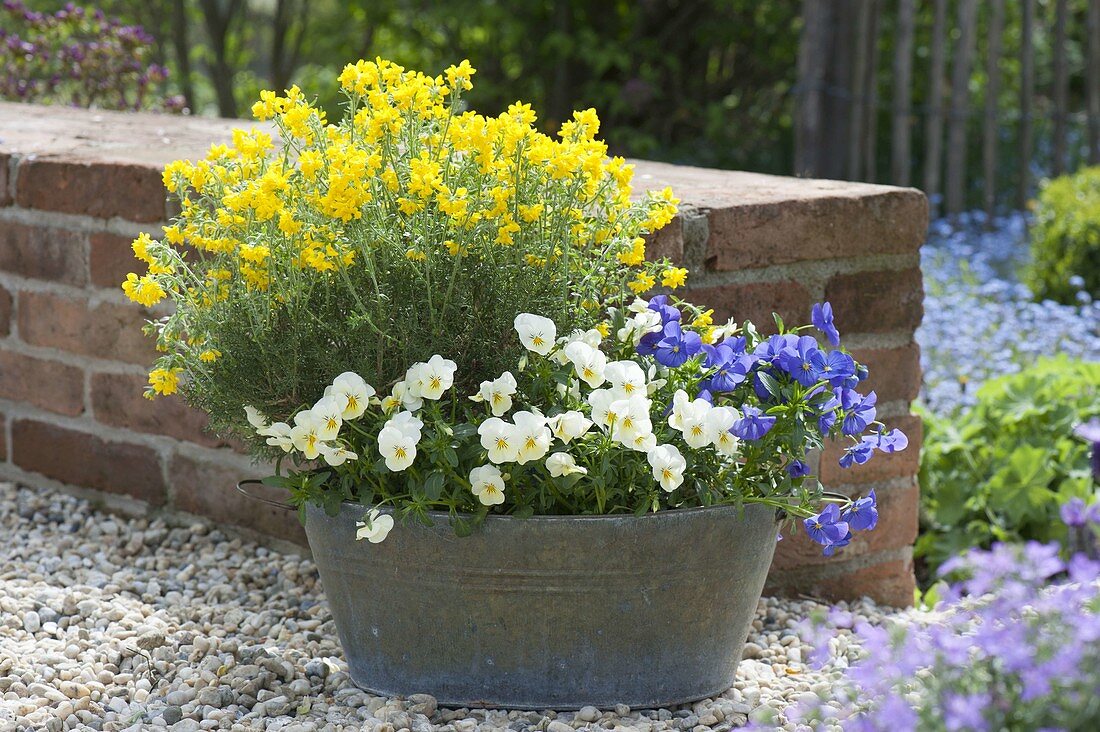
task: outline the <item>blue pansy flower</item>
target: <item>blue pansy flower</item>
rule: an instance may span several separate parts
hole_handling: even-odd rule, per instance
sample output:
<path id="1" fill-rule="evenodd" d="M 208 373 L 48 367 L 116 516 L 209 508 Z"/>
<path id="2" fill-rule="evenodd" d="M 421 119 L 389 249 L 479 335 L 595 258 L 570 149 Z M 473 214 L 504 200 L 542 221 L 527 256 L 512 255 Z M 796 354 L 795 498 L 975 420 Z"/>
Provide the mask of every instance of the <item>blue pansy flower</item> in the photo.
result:
<path id="1" fill-rule="evenodd" d="M 876 528 L 878 517 L 876 493 L 872 489 L 867 497 L 858 499 L 842 513 L 842 519 L 848 523 L 850 529 L 857 531 L 870 530 Z"/>
<path id="2" fill-rule="evenodd" d="M 642 336 L 636 349 L 638 354 L 642 356 L 651 356 L 655 355 L 658 344 L 664 336 L 663 330 L 646 333 Z"/>
<path id="3" fill-rule="evenodd" d="M 747 405 L 742 408 L 743 417 L 736 420 L 730 430 L 733 434 L 742 439 L 749 440 L 757 440 L 763 437 L 774 425 L 777 417 L 765 415 L 758 407 Z"/>
<path id="4" fill-rule="evenodd" d="M 833 556 L 837 549 L 839 549 L 849 545 L 853 537 L 853 532 L 849 529 L 847 533 L 839 540 L 824 547 L 823 552 L 824 556 Z"/>
<path id="5" fill-rule="evenodd" d="M 726 341 L 716 346 L 703 345 L 702 349 L 705 354 L 705 366 L 709 369 L 716 369 L 706 381 L 707 388 L 720 392 L 732 391 L 736 386 L 744 381 L 755 363 L 755 358 L 738 353 Z"/>
<path id="6" fill-rule="evenodd" d="M 780 367 L 799 383 L 807 387 L 811 386 L 819 380 L 820 374 L 819 368 L 824 363 L 822 354 L 815 339 L 809 336 L 803 336 L 798 338 L 793 348 L 786 348 L 777 356 L 776 361 Z"/>
<path id="7" fill-rule="evenodd" d="M 856 377 L 856 365 L 854 359 L 849 355 L 841 351 L 833 350 L 827 354 L 819 352 L 818 370 L 821 378 L 828 380 L 833 387 L 847 386 L 848 382 Z"/>
<path id="8" fill-rule="evenodd" d="M 840 342 L 840 335 L 834 323 L 832 307 L 829 302 L 813 304 L 811 315 L 811 321 L 815 328 L 824 334 L 833 346 L 838 346 Z"/>
<path id="9" fill-rule="evenodd" d="M 758 344 L 754 350 L 754 354 L 759 360 L 771 363 L 776 361 L 783 353 L 794 349 L 798 341 L 798 337 L 791 334 L 785 335 L 774 335 Z"/>
<path id="10" fill-rule="evenodd" d="M 663 326 L 671 322 L 680 322 L 682 315 L 680 310 L 669 304 L 669 297 L 666 295 L 657 295 L 650 299 L 648 304 L 648 308 L 658 313 L 661 317 Z"/>
<path id="11" fill-rule="evenodd" d="M 841 468 L 849 468 L 854 464 L 864 464 L 870 460 L 873 455 L 876 439 L 874 436 L 868 436 L 863 438 L 860 442 L 848 447 L 838 461 Z"/>
<path id="12" fill-rule="evenodd" d="M 805 462 L 798 460 L 794 460 L 784 467 L 785 469 L 792 478 L 803 477 L 810 474 L 810 468 Z"/>
<path id="13" fill-rule="evenodd" d="M 662 332 L 662 338 L 656 343 L 653 354 L 657 361 L 663 365 L 670 368 L 679 366 L 701 351 L 702 345 L 701 337 L 693 331 L 683 331 L 678 322 L 668 322 Z"/>
<path id="14" fill-rule="evenodd" d="M 839 510 L 836 504 L 830 503 L 817 515 L 804 519 L 803 524 L 808 536 L 817 543 L 827 546 L 843 541 L 849 530 L 847 523 L 841 520 Z"/>
<path id="15" fill-rule="evenodd" d="M 877 396 L 874 390 L 865 396 L 851 389 L 842 389 L 840 395 L 840 405 L 844 413 L 842 424 L 842 432 L 847 435 L 856 435 L 864 432 L 875 419 Z"/>
<path id="16" fill-rule="evenodd" d="M 885 453 L 894 453 L 905 449 L 908 444 L 908 437 L 900 430 L 895 428 L 887 432 L 880 428 L 876 436 L 877 440 L 874 447 Z"/>

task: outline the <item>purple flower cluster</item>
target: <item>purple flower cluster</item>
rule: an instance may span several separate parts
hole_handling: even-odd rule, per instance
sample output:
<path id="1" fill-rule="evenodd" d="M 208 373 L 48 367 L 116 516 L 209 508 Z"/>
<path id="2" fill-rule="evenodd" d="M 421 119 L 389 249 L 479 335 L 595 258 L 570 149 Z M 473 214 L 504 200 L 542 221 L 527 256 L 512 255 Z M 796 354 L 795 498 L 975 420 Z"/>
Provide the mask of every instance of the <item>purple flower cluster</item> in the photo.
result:
<path id="1" fill-rule="evenodd" d="M 792 480 L 806 478 L 810 471 L 806 463 L 795 457 L 810 433 L 820 438 L 847 437 L 852 443 L 838 460 L 843 468 L 868 462 L 876 451 L 892 453 L 906 448 L 908 439 L 899 429 L 888 430 L 877 420 L 876 393 L 861 394 L 856 387 L 867 378 L 867 370 L 840 347 L 840 334 L 835 324 L 830 302 L 815 304 L 810 315 L 813 326 L 832 347 L 823 348 L 816 337 L 798 334 L 810 326 L 761 339 L 750 327 L 741 335 L 731 335 L 714 344 L 704 344 L 699 334 L 683 324 L 682 312 L 663 294 L 648 301 L 648 309 L 660 315 L 660 323 L 642 336 L 636 351 L 670 369 L 678 369 L 693 360 L 699 366 L 695 394 L 714 404 L 724 402 L 740 413 L 728 431 L 743 441 L 756 444 L 772 434 L 771 440 L 792 439 L 790 447 L 780 444 L 779 452 L 792 456 L 783 468 Z M 877 520 L 874 493 L 842 509 L 833 504 L 803 522 L 808 535 L 830 555 L 850 542 L 854 531 L 873 529 Z M 774 435 L 775 427 L 794 412 L 794 434 Z"/>
<path id="2" fill-rule="evenodd" d="M 154 98 L 152 94 L 168 78 L 167 68 L 149 62 L 155 40 L 140 27 L 124 25 L 117 19 L 107 17 L 100 9 L 89 9 L 68 4 L 53 14 L 31 11 L 19 0 L 4 0 L 0 7 L 0 98 L 28 102 L 59 102 L 81 107 L 127 110 L 154 108 L 177 111 L 183 108 L 179 97 Z"/>
<path id="3" fill-rule="evenodd" d="M 787 711 L 786 717 L 815 729 L 826 724 L 840 724 L 844 729 L 901 732 L 912 730 L 1090 729 L 1100 726 L 1100 569 L 1093 540 L 1092 553 L 1081 551 L 1066 556 L 1059 545 L 1031 542 L 1021 545 L 997 544 L 989 550 L 974 550 L 943 565 L 940 573 L 962 578 L 943 592 L 943 600 L 931 615 L 911 614 L 907 621 L 880 628 L 861 621 L 853 628 L 866 656 L 847 671 L 847 699 L 800 705 Z M 1094 541 L 1100 529 L 1100 504 L 1087 509 L 1082 502 L 1063 512 L 1076 527 L 1089 533 Z M 817 646 L 818 664 L 832 664 L 827 641 L 832 635 L 820 621 L 805 627 Z M 844 624 L 834 613 L 833 625 Z"/>

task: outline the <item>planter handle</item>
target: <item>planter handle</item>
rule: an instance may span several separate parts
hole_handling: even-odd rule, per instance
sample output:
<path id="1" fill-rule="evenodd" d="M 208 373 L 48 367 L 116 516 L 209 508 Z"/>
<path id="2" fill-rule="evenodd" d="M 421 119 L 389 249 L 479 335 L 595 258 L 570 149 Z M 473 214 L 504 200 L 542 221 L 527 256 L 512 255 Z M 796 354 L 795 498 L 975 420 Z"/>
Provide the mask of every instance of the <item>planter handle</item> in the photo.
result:
<path id="1" fill-rule="evenodd" d="M 296 507 L 288 503 L 262 497 L 249 492 L 245 487 L 249 485 L 263 485 L 262 480 L 252 479 L 248 479 L 240 481 L 236 485 L 236 490 L 242 494 L 249 498 L 282 510 L 297 511 Z"/>

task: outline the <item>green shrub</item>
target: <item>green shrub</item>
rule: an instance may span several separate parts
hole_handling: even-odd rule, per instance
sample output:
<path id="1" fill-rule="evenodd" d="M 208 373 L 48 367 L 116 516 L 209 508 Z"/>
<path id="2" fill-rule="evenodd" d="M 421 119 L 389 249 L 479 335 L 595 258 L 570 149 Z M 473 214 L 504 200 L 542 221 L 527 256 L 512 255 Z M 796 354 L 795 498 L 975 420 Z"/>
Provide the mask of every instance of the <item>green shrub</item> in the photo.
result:
<path id="1" fill-rule="evenodd" d="M 1031 230 L 1031 261 L 1023 273 L 1023 279 L 1038 299 L 1050 299 L 1073 305 L 1078 290 L 1084 289 L 1095 298 L 1100 296 L 1100 167 L 1084 168 L 1073 175 L 1056 178 L 1043 184 L 1038 199 L 1034 223 Z M 1083 288 L 1070 283 L 1073 277 L 1080 277 L 1084 282 Z"/>
<path id="2" fill-rule="evenodd" d="M 987 381 L 977 393 L 978 403 L 961 414 L 941 417 L 925 412 L 925 434 L 920 473 L 922 492 L 922 533 L 916 545 L 916 555 L 924 557 L 931 570 L 962 550 L 973 546 L 987 547 L 994 541 L 1051 540 L 1060 538 L 1066 527 L 1058 519 L 1058 507 L 1072 496 L 1088 496 L 1092 489 L 1088 445 L 1072 436 L 1073 426 L 1100 413 L 1100 363 L 1075 361 L 1064 357 L 1040 360 L 1038 364 L 1022 372 Z"/>

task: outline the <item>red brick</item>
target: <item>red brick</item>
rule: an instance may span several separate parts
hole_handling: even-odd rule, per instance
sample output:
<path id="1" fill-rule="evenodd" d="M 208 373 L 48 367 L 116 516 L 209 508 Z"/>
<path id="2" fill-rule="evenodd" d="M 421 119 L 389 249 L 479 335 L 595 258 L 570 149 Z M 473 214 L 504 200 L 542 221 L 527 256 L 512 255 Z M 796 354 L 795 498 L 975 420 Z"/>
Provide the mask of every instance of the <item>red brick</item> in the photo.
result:
<path id="1" fill-rule="evenodd" d="M 26 277 L 83 286 L 87 281 L 85 235 L 63 229 L 25 225 L 8 221 L 0 221 L 0 269 Z"/>
<path id="2" fill-rule="evenodd" d="M 774 571 L 806 566 L 825 565 L 886 550 L 911 546 L 917 537 L 919 510 L 919 487 L 915 480 L 910 486 L 902 488 L 891 488 L 877 491 L 876 496 L 879 513 L 879 523 L 875 530 L 856 532 L 850 545 L 840 550 L 832 557 L 824 556 L 820 545 L 809 539 L 800 522 L 784 530 L 784 540 L 778 544 L 772 567 Z M 866 495 L 866 491 L 844 491 L 853 497 Z"/>
<path id="3" fill-rule="evenodd" d="M 788 323 L 801 323 L 808 320 L 811 306 L 810 297 L 806 289 L 799 282 L 784 281 L 772 283 L 755 283 L 694 288 L 688 290 L 688 298 L 697 305 L 715 309 L 714 320 L 720 322 L 732 317 L 738 321 L 751 320 L 762 333 L 772 333 L 776 331 L 772 313 L 776 312 Z"/>
<path id="4" fill-rule="evenodd" d="M 922 438 L 922 422 L 919 417 L 909 415 L 904 417 L 892 418 L 883 420 L 889 428 L 897 427 L 905 433 L 909 440 L 908 446 L 905 450 L 891 454 L 876 451 L 872 459 L 863 465 L 854 465 L 849 468 L 840 468 L 838 461 L 847 446 L 852 443 L 848 440 L 835 440 L 827 442 L 822 453 L 819 469 L 821 483 L 827 487 L 878 482 L 917 474 L 919 468 L 920 450 Z"/>
<path id="5" fill-rule="evenodd" d="M 90 249 L 90 274 L 92 284 L 102 287 L 114 289 L 119 288 L 129 272 L 144 273 L 146 266 L 135 258 L 131 246 L 132 238 L 104 232 L 96 232 L 89 235 Z"/>
<path id="6" fill-rule="evenodd" d="M 303 545 L 307 544 L 304 532 L 295 511 L 280 509 L 242 495 L 234 487 L 239 480 L 264 474 L 263 470 L 248 474 L 229 462 L 222 462 L 213 455 L 208 459 L 196 459 L 188 455 L 178 454 L 171 459 L 169 472 L 173 486 L 174 508 L 228 523 L 249 528 Z M 250 492 L 272 500 L 288 501 L 288 491 L 261 486 L 250 486 Z"/>
<path id="7" fill-rule="evenodd" d="M 0 336 L 6 336 L 10 334 L 11 319 L 13 299 L 11 293 L 5 288 L 0 285 Z"/>
<path id="8" fill-rule="evenodd" d="M 899 330 L 913 331 L 920 324 L 923 313 L 923 290 L 921 270 L 916 267 L 907 270 L 867 272 L 836 275 L 826 284 L 825 299 L 832 304 L 835 321 L 842 335 L 853 333 L 878 333 Z"/>
<path id="9" fill-rule="evenodd" d="M 918 396 L 921 385 L 922 375 L 919 344 L 912 342 L 905 346 L 889 349 L 864 349 L 853 351 L 852 355 L 869 369 L 869 376 L 860 389 L 877 393 L 879 403 L 898 401 L 911 402 Z"/>
<path id="10" fill-rule="evenodd" d="M 19 313 L 18 317 L 20 337 L 29 344 L 68 351 L 72 353 L 105 359 L 147 365 L 156 359 L 154 339 L 143 334 L 142 327 L 146 319 L 150 317 L 149 311 L 136 305 L 105 302 L 92 306 L 86 300 L 63 297 L 48 293 L 21 292 L 19 296 Z"/>
<path id="11" fill-rule="evenodd" d="M 12 426 L 12 460 L 20 468 L 72 485 L 132 496 L 153 505 L 161 505 L 167 496 L 160 456 L 150 447 L 129 443 L 108 441 L 91 434 L 30 419 L 20 419 Z"/>
<path id="12" fill-rule="evenodd" d="M 160 170 L 150 165 L 82 160 L 75 158 L 42 156 L 32 160 L 24 160 L 20 166 L 16 201 L 22 207 L 104 218 L 118 217 L 137 222 L 156 222 L 165 218 L 166 196 L 161 179 Z"/>
<path id="13" fill-rule="evenodd" d="M 677 216 L 663 228 L 647 236 L 647 245 L 646 249 L 647 259 L 653 261 L 666 258 L 675 264 L 681 264 L 684 256 L 684 237 L 682 216 Z"/>
<path id="14" fill-rule="evenodd" d="M 163 435 L 208 446 L 219 446 L 219 441 L 203 431 L 208 422 L 206 415 L 199 411 L 192 409 L 177 395 L 147 399 L 142 395 L 148 383 L 144 378 L 130 374 L 110 373 L 95 373 L 91 379 L 91 403 L 96 422 L 140 432 Z"/>
<path id="15" fill-rule="evenodd" d="M 860 566 L 864 562 L 854 559 L 851 570 L 817 577 L 800 569 L 774 572 L 769 575 L 764 593 L 801 597 L 808 597 L 831 601 L 852 600 L 864 597 L 872 597 L 878 603 L 895 607 L 906 607 L 913 604 L 916 585 L 912 559 L 885 559 L 881 562 Z"/>
<path id="16" fill-rule="evenodd" d="M 29 403 L 46 410 L 69 416 L 75 416 L 84 412 L 84 373 L 80 368 L 0 349 L 0 398 Z"/>

